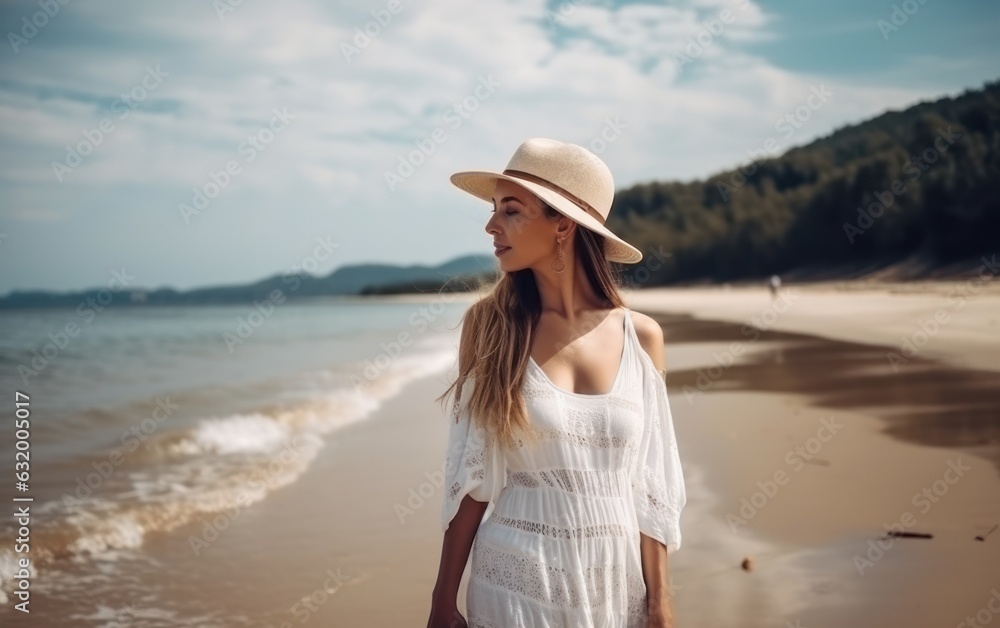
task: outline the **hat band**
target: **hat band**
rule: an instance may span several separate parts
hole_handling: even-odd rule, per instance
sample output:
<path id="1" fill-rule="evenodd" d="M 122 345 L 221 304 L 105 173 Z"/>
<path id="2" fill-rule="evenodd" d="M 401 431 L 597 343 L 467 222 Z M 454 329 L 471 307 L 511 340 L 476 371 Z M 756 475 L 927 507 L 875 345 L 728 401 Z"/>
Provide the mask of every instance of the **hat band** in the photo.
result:
<path id="1" fill-rule="evenodd" d="M 503 174 L 525 179 L 532 182 L 543 186 L 565 197 L 585 211 L 603 225 L 606 220 L 604 216 L 588 203 L 561 187 L 547 180 L 527 172 L 511 169 L 504 169 Z"/>

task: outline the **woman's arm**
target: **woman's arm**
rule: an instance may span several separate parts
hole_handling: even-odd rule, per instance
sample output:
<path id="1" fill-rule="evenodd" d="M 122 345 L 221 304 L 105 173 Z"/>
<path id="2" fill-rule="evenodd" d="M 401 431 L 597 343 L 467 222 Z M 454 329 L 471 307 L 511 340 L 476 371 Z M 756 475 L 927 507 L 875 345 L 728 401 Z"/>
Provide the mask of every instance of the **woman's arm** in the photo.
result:
<path id="1" fill-rule="evenodd" d="M 641 533 L 640 542 L 642 569 L 647 591 L 647 608 L 650 628 L 674 628 L 674 617 L 668 571 L 668 554 L 666 546 L 658 540 Z M 654 320 L 646 316 L 638 316 L 639 324 L 636 328 L 638 338 L 642 347 L 646 351 L 658 374 L 664 380 L 661 384 L 666 385 L 665 348 L 662 327 Z"/>
<path id="2" fill-rule="evenodd" d="M 672 628 L 674 624 L 674 617 L 672 603 L 672 596 L 669 588 L 668 557 L 666 546 L 655 539 L 644 534 L 640 534 L 640 542 L 642 569 L 647 592 L 647 608 L 650 628 Z"/>
<path id="3" fill-rule="evenodd" d="M 432 595 L 432 605 L 428 628 L 447 627 L 465 627 L 466 623 L 457 610 L 457 595 L 460 584 L 477 531 L 489 502 L 480 502 L 465 494 L 455 514 L 444 533 L 438 576 Z M 467 310 L 464 316 L 459 345 L 459 373 L 466 373 L 474 359 L 474 344 L 477 309 L 475 305 Z"/>
<path id="4" fill-rule="evenodd" d="M 432 596 L 431 614 L 428 623 L 428 628 L 466 626 L 457 610 L 457 594 L 475 536 L 489 502 L 479 502 L 466 495 L 463 499 L 455 516 L 444 534 L 439 570 Z"/>

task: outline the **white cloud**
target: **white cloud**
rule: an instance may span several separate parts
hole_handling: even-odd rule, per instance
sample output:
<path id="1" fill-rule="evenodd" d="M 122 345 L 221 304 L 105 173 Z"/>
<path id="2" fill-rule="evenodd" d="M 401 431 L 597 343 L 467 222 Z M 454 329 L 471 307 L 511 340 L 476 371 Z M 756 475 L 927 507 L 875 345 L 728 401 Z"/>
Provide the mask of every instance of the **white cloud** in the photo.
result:
<path id="1" fill-rule="evenodd" d="M 769 17 L 757 3 L 728 0 L 689 0 L 670 4 L 631 4 L 619 9 L 583 2 L 554 29 L 548 25 L 542 0 L 419 3 L 405 0 L 401 12 L 348 61 L 341 50 L 383 5 L 336 6 L 299 0 L 276 4 L 241 4 L 221 22 L 206 3 L 139 4 L 119 2 L 83 3 L 59 18 L 71 21 L 80 40 L 107 38 L 107 43 L 47 48 L 40 39 L 7 70 L 8 82 L 32 89 L 0 91 L 5 177 L 20 187 L 17 203 L 0 210 L 13 221 L 46 217 L 54 192 L 77 199 L 73 211 L 99 211 L 123 187 L 148 189 L 146 211 L 171 213 L 228 160 L 240 158 L 238 143 L 265 125 L 273 107 L 286 107 L 298 116 L 222 195 L 213 208 L 240 200 L 241 215 L 274 215 L 290 221 L 316 219 L 309 206 L 334 204 L 350 214 L 360 205 L 377 210 L 378 219 L 358 219 L 344 239 L 359 243 L 367 258 L 396 259 L 410 240 L 408 229 L 433 216 L 428 207 L 459 219 L 430 248 L 462 252 L 476 247 L 476 240 L 456 245 L 481 218 L 447 182 L 451 171 L 473 167 L 501 168 L 519 141 L 535 135 L 587 143 L 597 136 L 608 118 L 624 119 L 628 127 L 603 153 L 621 187 L 637 181 L 703 176 L 740 162 L 773 131 L 774 120 L 799 104 L 814 84 L 824 83 L 837 94 L 791 141 L 799 144 L 845 123 L 917 100 L 919 93 L 899 88 L 857 85 L 780 69 L 741 50 L 740 44 L 774 38 Z M 137 84 L 148 64 L 160 63 L 170 75 L 79 168 L 57 187 L 50 164 L 104 116 L 93 104 L 59 98 L 38 101 L 28 94 L 37 87 L 59 87 L 110 99 Z M 382 176 L 437 128 L 445 130 L 446 140 L 393 194 Z M 673 55 L 705 32 L 706 21 L 731 8 L 735 17 L 688 66 L 679 67 Z M 501 83 L 457 129 L 443 117 L 451 105 L 474 93 L 481 76 Z M 155 110 L 157 100 L 179 103 L 177 111 Z M 226 228 L 206 220 L 198 228 Z M 134 214 L 121 224 L 142 224 Z M 402 233 L 386 236 L 387 224 Z"/>
<path id="2" fill-rule="evenodd" d="M 423 137 L 439 125 L 448 106 L 473 92 L 478 77 L 493 75 L 503 86 L 455 132 L 479 138 L 484 146 L 500 147 L 519 130 L 549 128 L 548 136 L 580 137 L 609 115 L 626 115 L 671 143 L 696 131 L 709 134 L 686 139 L 712 159 L 741 142 L 732 122 L 741 120 L 751 138 L 763 112 L 787 106 L 802 84 L 801 78 L 730 50 L 731 41 L 767 37 L 765 15 L 754 2 L 694 0 L 670 6 L 636 3 L 617 9 L 581 3 L 559 23 L 570 34 L 564 42 L 547 25 L 543 2 L 409 4 L 349 63 L 339 49 L 373 18 L 366 12 L 355 22 L 339 22 L 314 4 L 241 5 L 221 22 L 210 12 L 193 21 L 188 10 L 165 8 L 152 17 L 146 8 L 114 5 L 111 11 L 88 8 L 91 21 L 112 32 L 151 30 L 155 40 L 176 39 L 182 50 L 158 60 L 171 74 L 151 98 L 170 98 L 183 104 L 179 116 L 145 113 L 141 105 L 132 117 L 117 124 L 115 150 L 99 150 L 80 170 L 79 179 L 102 185 L 121 182 L 192 185 L 192 172 L 206 171 L 233 157 L 234 146 L 265 119 L 272 106 L 288 106 L 302 114 L 294 143 L 283 138 L 274 145 L 282 160 L 329 154 L 329 137 L 343 137 L 337 144 L 350 155 L 351 170 L 340 174 L 341 181 L 358 181 L 357 170 L 381 171 L 411 145 L 406 139 Z M 81 130 L 99 122 L 93 107 L 47 101 L 34 109 L 8 111 L 18 141 L 52 150 L 79 139 Z M 145 60 L 122 61 L 114 50 L 94 50 L 84 67 L 49 78 L 51 84 L 72 85 L 111 97 L 139 79 Z M 680 69 L 671 57 L 690 38 L 706 34 L 706 20 L 715 19 L 725 9 L 736 17 L 691 63 L 699 65 L 699 78 L 676 84 Z M 644 155 L 648 163 L 661 163 L 666 177 L 676 165 L 685 177 L 713 166 L 710 160 L 690 155 L 673 165 L 669 155 Z M 310 163 L 309 173 L 327 172 L 319 180 L 334 181 L 330 163 Z M 886 90 L 877 90 L 869 100 L 881 103 Z M 657 67 L 644 75 L 643 62 Z M 717 128 L 730 130 L 724 135 L 710 133 Z"/>

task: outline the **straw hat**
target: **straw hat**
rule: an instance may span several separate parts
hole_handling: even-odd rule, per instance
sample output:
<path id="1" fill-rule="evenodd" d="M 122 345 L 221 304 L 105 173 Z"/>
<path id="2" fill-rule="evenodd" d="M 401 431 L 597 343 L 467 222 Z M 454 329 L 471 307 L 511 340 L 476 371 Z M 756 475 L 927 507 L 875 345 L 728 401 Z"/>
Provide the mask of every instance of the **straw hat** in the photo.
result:
<path id="1" fill-rule="evenodd" d="M 605 237 L 605 256 L 609 261 L 623 263 L 638 263 L 642 258 L 642 252 L 623 240 L 605 226 L 614 195 L 614 181 L 610 170 L 598 156 L 581 146 L 545 138 L 533 138 L 525 141 L 518 147 L 502 173 L 487 171 L 461 171 L 451 175 L 450 180 L 455 186 L 487 202 L 492 202 L 497 180 L 502 179 L 513 182 L 533 193 L 561 213 L 584 227 Z"/>

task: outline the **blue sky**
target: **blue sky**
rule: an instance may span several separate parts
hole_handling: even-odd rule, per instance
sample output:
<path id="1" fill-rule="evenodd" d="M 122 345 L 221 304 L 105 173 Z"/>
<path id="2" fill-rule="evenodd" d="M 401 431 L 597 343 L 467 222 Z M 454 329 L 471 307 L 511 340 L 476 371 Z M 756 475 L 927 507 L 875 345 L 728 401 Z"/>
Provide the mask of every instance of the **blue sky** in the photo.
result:
<path id="1" fill-rule="evenodd" d="M 461 254 L 490 251 L 487 205 L 451 186 L 447 175 L 461 169 L 501 169 L 519 143 L 529 137 L 552 137 L 591 147 L 609 164 L 619 188 L 643 181 L 702 177 L 747 161 L 771 139 L 782 151 L 878 113 L 981 86 L 1000 75 L 1000 5 L 991 1 L 838 2 L 691 0 L 663 3 L 601 0 L 441 2 L 404 0 L 329 2 L 240 0 L 146 1 L 0 2 L 5 43 L 1 53 L 0 295 L 15 289 L 73 290 L 107 285 L 121 268 L 134 278 L 132 287 L 181 289 L 249 281 L 302 267 L 323 275 L 342 265 L 362 262 L 439 263 Z M 775 121 L 798 110 L 801 123 L 779 131 Z M 809 100 L 817 89 L 830 96 Z"/>

